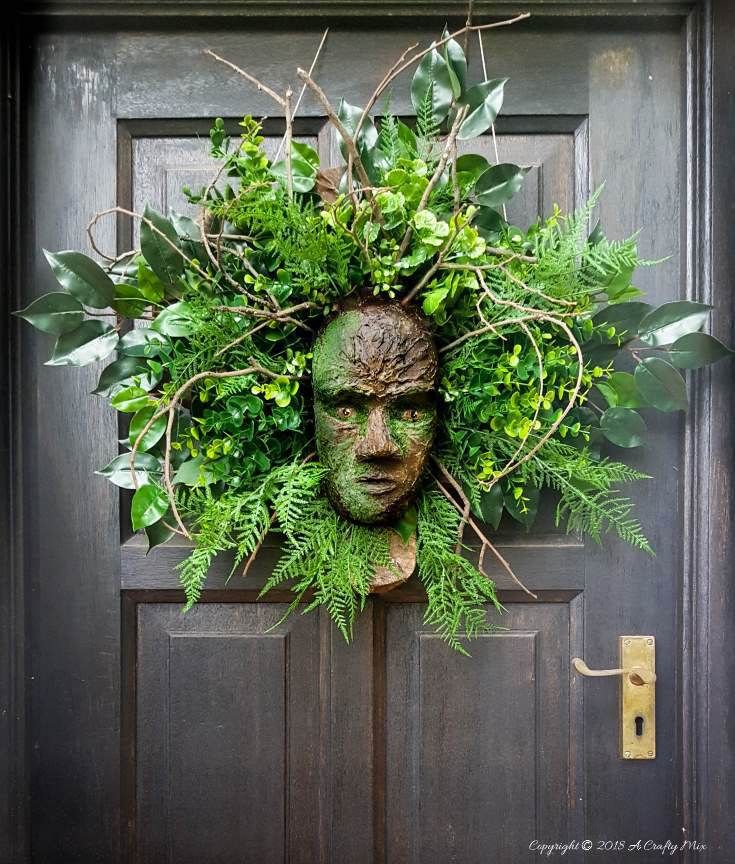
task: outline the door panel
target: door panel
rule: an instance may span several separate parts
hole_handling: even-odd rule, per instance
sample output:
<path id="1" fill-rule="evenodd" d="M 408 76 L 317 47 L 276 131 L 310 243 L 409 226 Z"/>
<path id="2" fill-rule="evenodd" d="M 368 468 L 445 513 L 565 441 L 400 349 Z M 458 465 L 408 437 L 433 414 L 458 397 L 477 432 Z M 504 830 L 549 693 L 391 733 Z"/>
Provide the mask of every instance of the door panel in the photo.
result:
<path id="1" fill-rule="evenodd" d="M 509 578 L 497 572 L 507 630 L 475 641 L 472 660 L 455 656 L 422 626 L 422 592 L 414 583 L 370 604 L 351 647 L 337 638 L 323 615 L 295 619 L 266 634 L 287 598 L 277 595 L 257 604 L 257 590 L 278 552 L 271 541 L 248 579 L 226 582 L 227 561 L 216 563 L 202 606 L 182 617 L 174 567 L 186 551 L 175 543 L 149 554 L 119 519 L 118 491 L 91 473 L 115 456 L 116 418 L 89 396 L 99 370 L 40 369 L 48 346 L 26 333 L 24 429 L 31 458 L 24 467 L 32 580 L 31 634 L 34 854 L 39 862 L 118 861 L 120 812 L 127 861 L 202 860 L 204 845 L 221 860 L 366 862 L 527 861 L 532 838 L 681 836 L 678 652 L 683 550 L 683 424 L 676 416 L 656 418 L 656 446 L 639 455 L 638 465 L 657 479 L 633 492 L 658 556 L 652 560 L 609 537 L 603 549 L 564 537 L 553 523 L 553 502 L 532 535 L 501 525 L 497 543 L 540 601 L 526 604 Z M 308 64 L 322 31 L 291 24 L 276 32 L 239 24 L 230 27 L 85 34 L 63 31 L 38 35 L 29 64 L 34 96 L 28 108 L 29 200 L 34 222 L 25 239 L 25 302 L 53 286 L 39 249 L 86 248 L 85 225 L 92 214 L 115 204 L 183 208 L 179 184 L 198 186 L 212 177 L 206 158 L 208 118 L 272 115 L 268 100 L 201 52 L 208 46 L 283 89 L 287 69 Z M 549 213 L 554 202 L 569 210 L 605 180 L 600 214 L 608 236 L 623 236 L 643 224 L 642 254 L 670 259 L 639 276 L 655 303 L 687 294 L 688 241 L 681 209 L 687 181 L 684 137 L 686 32 L 679 18 L 653 19 L 646 28 L 527 24 L 488 38 L 489 75 L 510 75 L 505 114 L 498 124 L 498 158 L 535 165 L 508 216 L 521 223 Z M 658 648 L 658 760 L 628 765 L 618 758 L 616 687 L 608 681 L 583 684 L 569 675 L 569 656 L 581 653 L 592 667 L 614 664 L 617 636 L 625 632 L 655 634 Z M 328 93 L 364 103 L 378 74 L 412 41 L 435 38 L 436 31 L 334 27 L 316 73 Z M 305 98 L 297 131 L 326 154 L 333 148 L 320 108 Z M 127 223 L 100 223 L 100 246 L 125 249 L 134 235 Z M 392 110 L 410 116 L 406 88 L 396 89 Z M 273 147 L 283 127 L 271 116 L 265 130 Z M 480 143 L 494 161 L 492 137 Z"/>

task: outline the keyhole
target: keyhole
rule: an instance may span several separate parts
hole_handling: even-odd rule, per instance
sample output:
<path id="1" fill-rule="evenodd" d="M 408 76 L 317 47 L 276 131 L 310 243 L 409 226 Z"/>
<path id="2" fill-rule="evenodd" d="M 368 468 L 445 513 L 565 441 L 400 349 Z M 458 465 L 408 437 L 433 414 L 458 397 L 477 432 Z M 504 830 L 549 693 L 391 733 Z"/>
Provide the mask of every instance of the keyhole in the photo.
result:
<path id="1" fill-rule="evenodd" d="M 642 737 L 643 733 L 644 723 L 644 718 L 641 716 L 635 716 L 635 733 L 637 737 Z"/>

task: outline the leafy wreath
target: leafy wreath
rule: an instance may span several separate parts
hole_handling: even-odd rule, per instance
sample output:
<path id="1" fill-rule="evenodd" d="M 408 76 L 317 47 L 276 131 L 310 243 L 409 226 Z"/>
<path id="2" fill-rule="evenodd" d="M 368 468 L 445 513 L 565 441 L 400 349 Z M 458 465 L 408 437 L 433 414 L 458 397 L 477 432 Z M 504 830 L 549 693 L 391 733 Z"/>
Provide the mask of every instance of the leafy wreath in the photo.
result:
<path id="1" fill-rule="evenodd" d="M 96 392 L 130 420 L 125 451 L 98 472 L 123 489 L 132 489 L 132 529 L 145 529 L 151 549 L 178 532 L 194 544 L 179 570 L 188 610 L 198 600 L 214 557 L 227 549 L 246 573 L 271 529 L 284 534 L 283 552 L 262 593 L 290 579 L 294 598 L 287 611 L 324 605 L 347 640 L 379 567 L 394 567 L 389 552 L 393 536 L 416 537 L 418 574 L 427 592 L 426 620 L 454 647 L 487 628 L 486 604 L 501 608 L 485 569 L 488 557 L 519 581 L 487 535 L 485 525 L 497 528 L 503 512 L 529 528 L 544 487 L 557 492 L 556 524 L 598 540 L 608 530 L 643 551 L 653 551 L 618 486 L 646 475 L 600 452 L 604 439 L 624 450 L 644 445 L 647 428 L 637 409 L 685 410 L 688 396 L 680 370 L 697 368 L 733 353 L 715 338 L 700 331 L 710 307 L 682 300 L 651 308 L 631 281 L 639 259 L 635 239 L 609 240 L 589 223 L 598 194 L 573 216 L 555 212 L 525 230 L 507 222 L 505 205 L 518 190 L 528 169 L 458 152 L 464 141 L 492 132 L 507 79 L 486 79 L 470 84 L 466 56 L 468 37 L 482 32 L 529 17 L 522 14 L 508 21 L 461 27 L 424 49 L 412 44 L 383 77 L 364 107 L 331 103 L 312 76 L 324 37 L 309 72 L 297 70 L 303 86 L 294 106 L 292 90 L 278 93 L 229 61 L 208 52 L 273 99 L 285 116 L 285 134 L 274 160 L 265 155 L 259 122 L 245 116 L 239 139 L 232 140 L 221 118 L 211 127 L 211 155 L 221 163 L 212 183 L 199 191 L 183 190 L 201 212 L 200 221 L 147 208 L 142 215 L 117 207 L 97 214 L 88 226 L 89 241 L 105 266 L 74 250 L 45 254 L 62 290 L 44 295 L 16 314 L 57 339 L 49 365 L 88 366 L 116 351 L 119 357 L 102 370 Z M 439 353 L 441 409 L 435 449 L 414 506 L 389 528 L 355 524 L 340 517 L 323 494 L 324 467 L 315 459 L 310 398 L 311 345 L 321 324 L 357 296 L 419 307 L 431 323 Z M 345 166 L 321 168 L 316 151 L 293 138 L 293 118 L 307 89 L 319 101 L 339 139 Z M 140 219 L 140 248 L 111 258 L 95 245 L 94 226 L 112 213 Z M 403 122 L 386 109 L 371 116 L 397 77 L 416 65 L 410 87 L 416 125 Z M 479 544 L 477 567 L 465 555 L 467 530 Z"/>

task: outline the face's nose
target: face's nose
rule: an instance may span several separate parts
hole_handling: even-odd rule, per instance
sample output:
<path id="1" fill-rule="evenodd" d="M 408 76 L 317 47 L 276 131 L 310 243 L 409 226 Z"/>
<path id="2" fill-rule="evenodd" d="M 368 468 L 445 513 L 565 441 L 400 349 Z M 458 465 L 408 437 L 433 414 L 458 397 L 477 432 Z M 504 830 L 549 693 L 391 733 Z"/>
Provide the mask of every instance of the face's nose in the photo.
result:
<path id="1" fill-rule="evenodd" d="M 391 436 L 387 423 L 384 409 L 378 406 L 371 409 L 368 414 L 366 430 L 365 434 L 358 444 L 355 451 L 358 459 L 362 461 L 374 459 L 394 459 L 400 457 L 401 453 L 399 448 Z"/>

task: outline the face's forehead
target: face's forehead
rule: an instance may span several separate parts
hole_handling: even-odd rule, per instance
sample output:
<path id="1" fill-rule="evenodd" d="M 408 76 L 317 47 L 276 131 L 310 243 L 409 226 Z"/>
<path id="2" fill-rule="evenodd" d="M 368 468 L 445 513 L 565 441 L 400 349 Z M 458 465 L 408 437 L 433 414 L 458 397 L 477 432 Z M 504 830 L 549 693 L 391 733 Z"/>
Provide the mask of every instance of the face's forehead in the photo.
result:
<path id="1" fill-rule="evenodd" d="M 430 393 L 434 390 L 438 365 L 436 351 L 432 338 L 419 318 L 395 306 L 385 304 L 347 312 L 330 322 L 315 343 L 313 362 L 313 384 L 316 396 L 324 398 L 346 392 L 354 392 L 366 396 L 388 398 L 415 393 Z"/>

